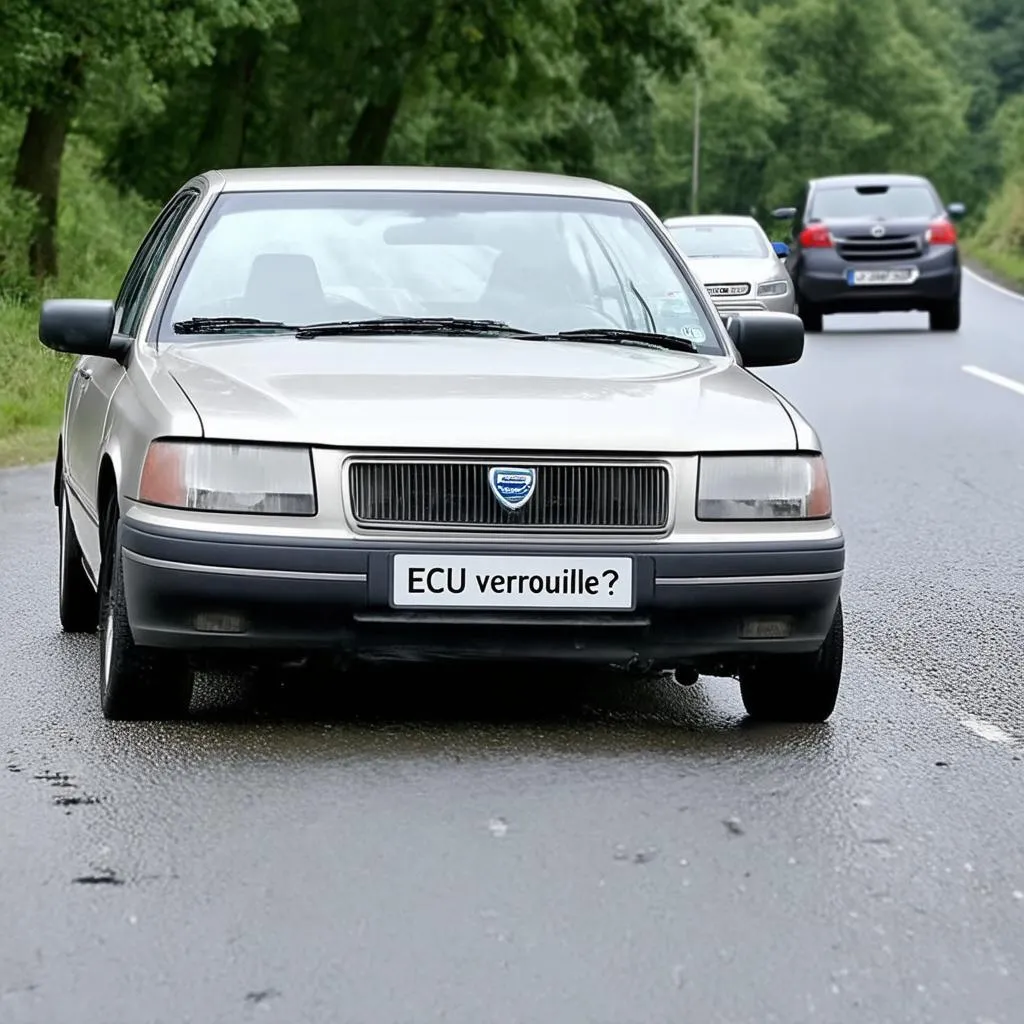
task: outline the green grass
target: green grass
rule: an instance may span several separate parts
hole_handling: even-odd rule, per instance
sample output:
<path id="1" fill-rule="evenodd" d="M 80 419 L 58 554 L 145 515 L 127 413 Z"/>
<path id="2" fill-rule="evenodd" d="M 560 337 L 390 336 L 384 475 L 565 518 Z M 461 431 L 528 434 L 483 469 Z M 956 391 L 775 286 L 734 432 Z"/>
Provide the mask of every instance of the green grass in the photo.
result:
<path id="1" fill-rule="evenodd" d="M 962 247 L 969 261 L 977 264 L 979 269 L 989 272 L 989 276 L 1009 288 L 1024 291 L 1024 251 L 1005 251 L 979 244 L 971 238 Z"/>
<path id="2" fill-rule="evenodd" d="M 1024 288 L 1024 175 L 1018 174 L 1007 178 L 1002 187 L 987 206 L 984 219 L 977 229 L 963 244 L 965 255 L 991 276 L 1009 287 Z"/>
<path id="3" fill-rule="evenodd" d="M 24 428 L 4 437 L 0 437 L 0 468 L 35 465 L 51 461 L 55 456 L 59 426 L 59 413 L 56 422 L 51 428 Z"/>
<path id="4" fill-rule="evenodd" d="M 114 297 L 134 253 L 157 211 L 136 196 L 119 194 L 98 172 L 98 156 L 84 139 L 70 138 L 62 170 L 62 196 L 59 227 L 60 277 L 36 295 L 28 285 L 14 276 L 9 268 L 23 253 L 17 196 L 0 184 L 0 239 L 7 254 L 6 276 L 0 280 L 9 297 L 0 292 L 0 467 L 46 461 L 54 456 L 68 377 L 74 359 L 45 349 L 37 339 L 39 304 L 44 297 Z M 0 124 L 0 153 L 7 152 L 8 160 L 0 159 L 0 182 L 11 181 L 10 161 L 12 126 Z"/>
<path id="5" fill-rule="evenodd" d="M 63 397 L 72 360 L 47 349 L 36 340 L 37 311 L 27 305 L 0 301 L 0 466 L 33 461 L 43 461 L 53 456 L 61 418 Z"/>

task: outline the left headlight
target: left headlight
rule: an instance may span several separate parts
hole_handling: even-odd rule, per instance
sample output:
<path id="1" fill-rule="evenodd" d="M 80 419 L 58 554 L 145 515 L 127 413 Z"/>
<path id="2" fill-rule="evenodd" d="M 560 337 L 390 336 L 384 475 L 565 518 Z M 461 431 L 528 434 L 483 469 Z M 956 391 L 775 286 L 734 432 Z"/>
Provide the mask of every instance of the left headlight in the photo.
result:
<path id="1" fill-rule="evenodd" d="M 138 499 L 144 503 L 198 511 L 279 515 L 311 516 L 317 514 L 311 452 L 308 448 L 207 442 L 186 442 L 159 440 L 150 444 L 141 475 Z"/>
<path id="2" fill-rule="evenodd" d="M 832 507 L 829 477 L 823 455 L 700 456 L 696 515 L 698 520 L 766 520 L 823 519 L 831 516 Z"/>
<path id="3" fill-rule="evenodd" d="M 772 281 L 759 284 L 757 288 L 757 295 L 760 297 L 775 297 L 784 295 L 788 293 L 789 287 L 788 282 L 782 280 L 780 281 Z"/>

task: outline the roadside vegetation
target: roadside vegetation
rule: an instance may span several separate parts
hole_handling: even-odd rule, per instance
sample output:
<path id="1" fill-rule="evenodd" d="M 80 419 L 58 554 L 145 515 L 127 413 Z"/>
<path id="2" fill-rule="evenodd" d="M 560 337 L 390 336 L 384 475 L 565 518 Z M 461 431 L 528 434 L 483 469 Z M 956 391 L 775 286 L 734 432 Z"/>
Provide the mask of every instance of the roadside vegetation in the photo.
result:
<path id="1" fill-rule="evenodd" d="M 988 204 L 977 230 L 966 244 L 967 253 L 996 277 L 1012 287 L 1024 288 L 1024 94 L 1015 94 L 1005 102 L 996 118 L 994 135 L 999 161 L 1001 185 Z M 1021 17 L 1020 45 L 1024 47 L 1024 16 Z"/>
<path id="2" fill-rule="evenodd" d="M 691 211 L 693 116 L 699 108 L 701 148 L 698 210 L 766 214 L 774 205 L 790 204 L 808 175 L 875 170 L 918 172 L 933 177 L 946 199 L 968 203 L 969 252 L 1005 276 L 1024 283 L 1024 13 L 1018 0 L 609 0 L 394 0 L 386 4 L 362 0 L 93 0 L 9 0 L 0 7 L 0 464 L 48 458 L 54 447 L 69 362 L 39 346 L 35 333 L 39 302 L 45 295 L 113 296 L 135 248 L 159 206 L 191 173 L 213 166 L 342 163 L 418 163 L 525 168 L 598 176 L 635 190 L 663 216 Z"/>

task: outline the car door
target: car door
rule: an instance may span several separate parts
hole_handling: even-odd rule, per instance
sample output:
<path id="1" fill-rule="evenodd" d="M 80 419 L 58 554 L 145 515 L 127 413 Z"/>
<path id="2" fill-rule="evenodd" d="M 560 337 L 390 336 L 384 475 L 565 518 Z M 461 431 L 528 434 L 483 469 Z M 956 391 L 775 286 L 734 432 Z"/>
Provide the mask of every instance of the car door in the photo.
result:
<path id="1" fill-rule="evenodd" d="M 97 564 L 99 539 L 96 529 L 99 519 L 97 496 L 99 469 L 111 400 L 125 376 L 125 369 L 118 361 L 100 356 L 86 356 L 79 360 L 75 369 L 64 441 L 65 472 L 71 494 L 77 498 L 78 509 L 72 508 L 72 517 L 85 554 L 92 565 Z M 143 241 L 127 273 L 115 304 L 114 333 L 134 339 L 143 313 L 149 300 L 161 263 L 177 232 L 198 198 L 198 192 L 190 191 L 178 195 L 168 203 Z M 84 514 L 89 523 L 81 521 Z"/>

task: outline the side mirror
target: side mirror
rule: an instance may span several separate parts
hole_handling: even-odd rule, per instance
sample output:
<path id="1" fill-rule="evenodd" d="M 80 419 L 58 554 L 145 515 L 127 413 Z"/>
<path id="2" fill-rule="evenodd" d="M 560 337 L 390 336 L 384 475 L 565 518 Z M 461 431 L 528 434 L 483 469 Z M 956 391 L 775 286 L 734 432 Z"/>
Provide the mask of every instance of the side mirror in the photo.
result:
<path id="1" fill-rule="evenodd" d="M 106 300 L 84 299 L 52 299 L 44 301 L 40 313 L 38 333 L 40 341 L 49 348 L 59 352 L 81 355 L 93 355 L 118 358 L 126 351 L 127 345 L 114 338 L 113 329 L 115 314 L 114 304 Z"/>
<path id="2" fill-rule="evenodd" d="M 960 202 L 954 202 L 947 205 L 947 211 L 952 218 L 959 219 L 966 215 L 966 205 Z"/>
<path id="3" fill-rule="evenodd" d="M 790 247 L 785 242 L 779 241 L 772 242 L 772 246 L 775 252 L 780 259 L 783 259 L 789 255 Z"/>
<path id="4" fill-rule="evenodd" d="M 761 313 L 747 313 L 731 316 L 726 323 L 726 329 L 738 349 L 744 367 L 760 367 L 786 365 L 800 361 L 804 347 L 804 328 L 801 319 L 794 314 L 765 312 Z"/>
<path id="5" fill-rule="evenodd" d="M 795 207 L 781 207 L 772 211 L 772 215 L 775 219 L 786 220 L 793 219 L 796 215 L 797 211 Z"/>

